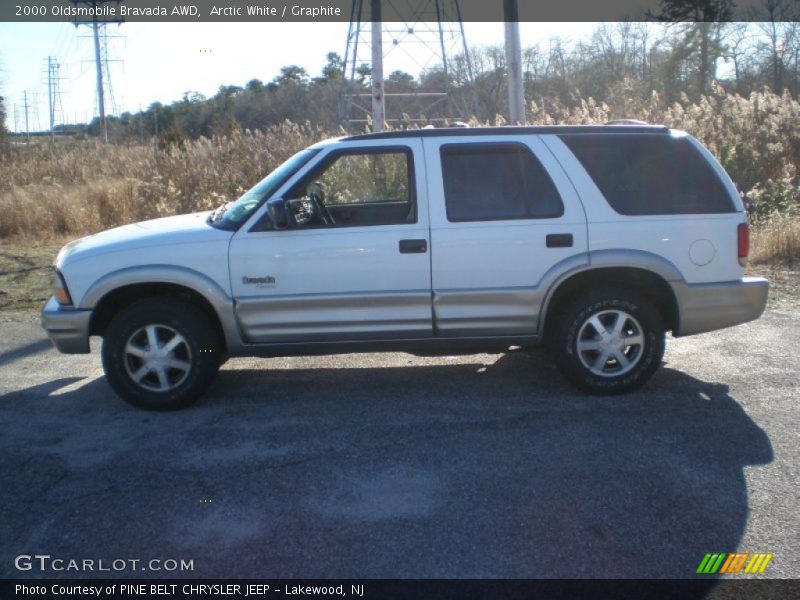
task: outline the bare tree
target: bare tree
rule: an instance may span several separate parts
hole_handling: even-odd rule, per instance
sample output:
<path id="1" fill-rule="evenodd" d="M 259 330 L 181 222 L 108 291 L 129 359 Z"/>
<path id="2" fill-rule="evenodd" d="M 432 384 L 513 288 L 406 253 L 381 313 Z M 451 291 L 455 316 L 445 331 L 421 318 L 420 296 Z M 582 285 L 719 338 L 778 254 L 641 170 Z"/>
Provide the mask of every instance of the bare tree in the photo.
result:
<path id="1" fill-rule="evenodd" d="M 688 48 L 696 47 L 699 53 L 698 78 L 698 95 L 706 94 L 707 86 L 714 73 L 714 65 L 720 53 L 720 39 L 724 23 L 732 19 L 734 0 L 661 0 L 661 10 L 658 14 L 649 13 L 650 17 L 661 21 L 677 23 L 689 23 L 684 29 L 684 45 Z"/>
<path id="2" fill-rule="evenodd" d="M 6 120 L 6 113 L 4 101 L 4 97 L 0 96 L 0 156 L 4 155 L 5 146 L 6 148 L 7 142 L 8 132 L 5 124 Z"/>
<path id="3" fill-rule="evenodd" d="M 749 63 L 752 62 L 752 53 L 755 35 L 749 22 L 738 22 L 730 25 L 723 39 L 723 57 L 726 61 L 732 61 L 734 72 L 734 90 L 738 93 L 745 93 L 743 82 L 744 72 L 749 69 Z"/>
<path id="4" fill-rule="evenodd" d="M 762 51 L 769 56 L 772 78 L 772 89 L 777 93 L 782 93 L 784 89 L 784 76 L 788 69 L 792 58 L 796 56 L 796 51 L 798 31 L 797 14 L 797 3 L 790 0 L 762 0 L 756 14 L 759 21 L 758 26 L 766 37 L 766 42 L 762 44 Z"/>

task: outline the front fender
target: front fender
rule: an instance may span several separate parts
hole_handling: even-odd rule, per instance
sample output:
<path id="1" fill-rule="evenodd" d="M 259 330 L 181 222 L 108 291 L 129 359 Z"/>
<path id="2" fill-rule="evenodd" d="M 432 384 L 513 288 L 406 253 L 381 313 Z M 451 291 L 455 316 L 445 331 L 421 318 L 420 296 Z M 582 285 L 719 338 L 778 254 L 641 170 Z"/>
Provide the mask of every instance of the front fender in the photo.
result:
<path id="1" fill-rule="evenodd" d="M 80 300 L 78 309 L 91 310 L 109 293 L 122 287 L 140 284 L 169 284 L 187 288 L 201 295 L 212 306 L 220 321 L 229 351 L 235 351 L 242 343 L 234 313 L 232 297 L 217 283 L 203 273 L 184 267 L 165 265 L 143 265 L 122 269 L 106 274 L 91 285 Z"/>

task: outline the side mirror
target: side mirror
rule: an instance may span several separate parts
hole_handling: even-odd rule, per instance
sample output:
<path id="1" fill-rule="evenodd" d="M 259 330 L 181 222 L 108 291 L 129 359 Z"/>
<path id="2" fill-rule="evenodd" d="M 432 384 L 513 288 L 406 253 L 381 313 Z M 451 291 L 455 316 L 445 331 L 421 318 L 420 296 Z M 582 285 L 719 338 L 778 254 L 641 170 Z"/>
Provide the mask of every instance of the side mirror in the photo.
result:
<path id="1" fill-rule="evenodd" d="M 284 229 L 288 228 L 289 221 L 287 204 L 285 198 L 272 198 L 267 203 L 267 212 L 272 222 L 275 229 Z"/>

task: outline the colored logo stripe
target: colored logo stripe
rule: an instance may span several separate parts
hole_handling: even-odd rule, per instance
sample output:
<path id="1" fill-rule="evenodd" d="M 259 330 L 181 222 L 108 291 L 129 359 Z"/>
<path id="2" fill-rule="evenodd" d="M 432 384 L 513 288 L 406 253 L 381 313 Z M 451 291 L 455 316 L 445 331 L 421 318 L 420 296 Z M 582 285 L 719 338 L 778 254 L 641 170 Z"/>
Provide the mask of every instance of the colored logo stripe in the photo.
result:
<path id="1" fill-rule="evenodd" d="M 758 554 L 753 554 L 745 569 L 744 573 L 763 573 L 773 556 L 773 554 L 757 553 Z"/>
<path id="2" fill-rule="evenodd" d="M 763 573 L 773 557 L 773 553 L 755 553 L 751 555 L 750 553 L 707 553 L 704 557 L 697 569 L 696 573 L 701 574 L 740 574 L 744 568 L 744 573 L 752 574 Z"/>
<path id="3" fill-rule="evenodd" d="M 720 570 L 720 573 L 734 574 L 739 573 L 744 566 L 746 561 L 749 556 L 749 553 L 730 553 L 727 559 Z"/>
<path id="4" fill-rule="evenodd" d="M 701 574 L 713 574 L 717 572 L 720 566 L 727 555 L 726 553 L 707 553 L 698 567 L 696 573 Z"/>

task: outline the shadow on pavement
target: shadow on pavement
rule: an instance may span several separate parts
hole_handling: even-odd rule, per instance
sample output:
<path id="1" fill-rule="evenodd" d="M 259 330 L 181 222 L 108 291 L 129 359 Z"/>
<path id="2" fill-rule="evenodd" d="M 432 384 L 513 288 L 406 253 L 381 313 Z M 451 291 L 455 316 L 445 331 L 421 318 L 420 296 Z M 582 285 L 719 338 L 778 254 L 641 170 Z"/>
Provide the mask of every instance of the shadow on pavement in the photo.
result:
<path id="1" fill-rule="evenodd" d="M 44 339 L 33 342 L 24 345 L 4 352 L 0 352 L 0 365 L 4 365 L 23 358 L 46 351 L 52 348 L 53 346 L 49 339 Z"/>
<path id="2" fill-rule="evenodd" d="M 305 368 L 270 370 L 224 369 L 210 393 L 194 408 L 178 413 L 153 414 L 134 410 L 115 398 L 102 377 L 59 395 L 47 395 L 76 382 L 64 380 L 9 394 L 0 400 L 0 411 L 11 430 L 0 445 L 10 467 L 27 460 L 28 468 L 3 475 L 4 503 L 15 532 L 0 542 L 0 562 L 25 550 L 97 556 L 174 555 L 195 559 L 195 576 L 366 577 L 638 577 L 693 578 L 704 553 L 737 551 L 749 516 L 743 467 L 772 461 L 771 442 L 722 384 L 701 381 L 666 367 L 641 392 L 623 397 L 591 397 L 571 390 L 540 353 L 516 353 L 482 362 L 375 367 Z M 85 498 L 87 489 L 103 514 L 76 508 L 70 498 Z M 46 513 L 52 525 L 30 532 Z"/>

